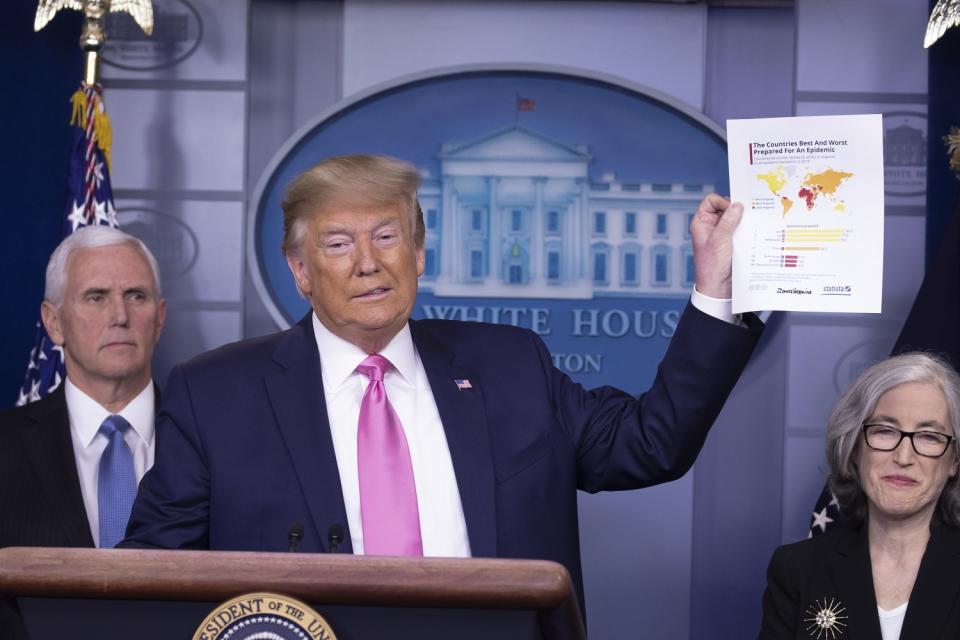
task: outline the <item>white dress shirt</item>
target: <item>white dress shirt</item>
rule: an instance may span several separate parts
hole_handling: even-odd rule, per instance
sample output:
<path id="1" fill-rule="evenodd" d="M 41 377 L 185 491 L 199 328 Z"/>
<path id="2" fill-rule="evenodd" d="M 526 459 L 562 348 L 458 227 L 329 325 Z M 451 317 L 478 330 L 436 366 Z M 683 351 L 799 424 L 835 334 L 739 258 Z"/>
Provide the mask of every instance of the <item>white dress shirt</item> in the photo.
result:
<path id="1" fill-rule="evenodd" d="M 692 305 L 702 312 L 729 323 L 740 325 L 741 321 L 740 314 L 735 315 L 732 311 L 732 299 L 717 299 L 698 292 L 694 286 L 691 296 L 691 301 Z"/>
<path id="2" fill-rule="evenodd" d="M 78 388 L 67 377 L 65 383 L 65 396 L 67 404 L 73 448 L 81 491 L 94 544 L 99 548 L 99 528 L 98 483 L 100 458 L 108 443 L 108 439 L 99 432 L 101 424 L 111 413 L 96 401 Z M 138 484 L 153 464 L 154 458 L 154 433 L 155 397 L 153 384 L 149 383 L 140 393 L 117 414 L 126 419 L 132 428 L 127 430 L 123 436 L 133 455 L 134 466 Z"/>
<path id="3" fill-rule="evenodd" d="M 470 557 L 470 546 L 456 478 L 447 442 L 434 397 L 422 363 L 412 341 L 408 324 L 380 353 L 394 365 L 384 376 L 387 397 L 401 421 L 409 449 L 415 483 L 424 556 L 451 557 Z M 357 439 L 360 404 L 369 380 L 355 369 L 369 354 L 327 330 L 314 313 L 313 326 L 321 361 L 323 388 L 354 554 L 363 554 L 363 534 L 360 506 L 357 452 Z"/>

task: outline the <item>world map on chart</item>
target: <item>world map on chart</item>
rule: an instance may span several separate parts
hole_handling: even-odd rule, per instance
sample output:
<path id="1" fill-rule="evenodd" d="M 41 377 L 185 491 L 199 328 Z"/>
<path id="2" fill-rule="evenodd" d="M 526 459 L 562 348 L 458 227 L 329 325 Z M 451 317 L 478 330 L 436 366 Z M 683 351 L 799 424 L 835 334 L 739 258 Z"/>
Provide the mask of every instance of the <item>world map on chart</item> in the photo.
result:
<path id="1" fill-rule="evenodd" d="M 837 212 L 843 212 L 847 209 L 842 196 L 843 186 L 855 174 L 830 168 L 815 172 L 804 172 L 800 178 L 795 168 L 778 165 L 774 170 L 756 175 L 757 179 L 763 182 L 772 194 L 779 199 L 782 210 L 782 216 L 786 217 L 798 201 L 804 204 L 809 213 L 825 202 Z"/>

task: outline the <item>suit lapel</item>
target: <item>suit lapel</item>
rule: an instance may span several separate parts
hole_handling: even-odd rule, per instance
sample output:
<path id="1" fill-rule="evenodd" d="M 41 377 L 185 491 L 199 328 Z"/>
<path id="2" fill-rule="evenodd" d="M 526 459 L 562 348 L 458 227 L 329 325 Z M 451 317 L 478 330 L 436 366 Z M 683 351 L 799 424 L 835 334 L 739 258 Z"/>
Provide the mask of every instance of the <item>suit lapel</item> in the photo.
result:
<path id="1" fill-rule="evenodd" d="M 428 378 L 443 426 L 452 460 L 467 527 L 472 556 L 477 557 L 495 557 L 497 552 L 496 537 L 495 488 L 492 457 L 485 413 L 483 391 L 479 376 L 466 364 L 457 362 L 452 352 L 435 341 L 429 333 L 418 322 L 410 321 L 411 333 Z M 458 388 L 457 380 L 469 382 L 470 388 Z"/>
<path id="2" fill-rule="evenodd" d="M 902 639 L 946 637 L 942 632 L 947 618 L 954 613 L 960 588 L 960 531 L 935 528 L 932 533 L 922 560 L 914 587 L 911 593 L 901 634 Z"/>
<path id="3" fill-rule="evenodd" d="M 837 588 L 836 594 L 814 594 L 815 597 L 823 598 L 838 597 L 846 609 L 843 613 L 847 616 L 844 638 L 857 639 L 875 639 L 881 637 L 866 528 L 865 524 L 858 530 L 845 531 L 836 546 L 830 564 L 830 571 L 833 582 Z"/>
<path id="4" fill-rule="evenodd" d="M 58 514 L 57 520 L 65 536 L 65 546 L 90 547 L 94 545 L 80 487 L 70 430 L 69 419 L 62 383 L 46 400 L 33 405 L 28 414 L 30 419 L 36 423 L 34 427 L 23 432 L 22 438 L 26 454 L 32 466 L 42 493 L 54 512 Z"/>
<path id="5" fill-rule="evenodd" d="M 341 524 L 346 532 L 340 552 L 353 553 L 340 480 L 323 391 L 320 363 L 310 314 L 305 319 L 292 328 L 278 346 L 273 359 L 282 367 L 280 371 L 265 378 L 267 392 L 283 438 L 302 488 L 315 528 L 319 536 L 319 547 L 326 550 L 326 535 L 331 525 Z"/>

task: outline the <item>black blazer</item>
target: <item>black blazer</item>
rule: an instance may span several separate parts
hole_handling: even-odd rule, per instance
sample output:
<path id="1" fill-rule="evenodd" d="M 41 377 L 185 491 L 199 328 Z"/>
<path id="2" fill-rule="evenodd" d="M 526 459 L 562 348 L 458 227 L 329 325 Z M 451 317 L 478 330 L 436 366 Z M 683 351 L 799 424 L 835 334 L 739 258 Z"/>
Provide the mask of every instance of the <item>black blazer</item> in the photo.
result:
<path id="1" fill-rule="evenodd" d="M 61 384 L 56 391 L 37 402 L 0 413 L 0 546 L 94 547 L 83 501 L 73 451 L 64 388 Z M 12 600 L 0 597 L 0 637 L 20 640 L 27 637 Z"/>
<path id="2" fill-rule="evenodd" d="M 774 553 L 768 569 L 768 585 L 763 598 L 763 618 L 759 638 L 763 640 L 828 638 L 809 620 L 831 600 L 844 618 L 843 634 L 836 634 L 837 640 L 880 639 L 881 633 L 871 566 L 867 529 L 866 525 L 858 528 L 839 527 L 822 536 L 779 547 Z M 934 527 L 909 600 L 900 640 L 930 640 L 960 637 L 960 529 Z"/>
<path id="3" fill-rule="evenodd" d="M 56 391 L 35 403 L 0 413 L 0 509 L 3 515 L 0 519 L 0 546 L 94 547 L 84 505 L 73 452 L 64 388 L 62 384 Z"/>
<path id="4" fill-rule="evenodd" d="M 0 547 L 17 546 L 62 547 L 94 547 L 82 495 L 73 450 L 64 387 L 62 383 L 54 392 L 35 403 L 0 412 Z M 26 637 L 10 601 L 0 598 L 0 637 L 4 640 Z M 160 405 L 155 385 L 156 406 Z"/>

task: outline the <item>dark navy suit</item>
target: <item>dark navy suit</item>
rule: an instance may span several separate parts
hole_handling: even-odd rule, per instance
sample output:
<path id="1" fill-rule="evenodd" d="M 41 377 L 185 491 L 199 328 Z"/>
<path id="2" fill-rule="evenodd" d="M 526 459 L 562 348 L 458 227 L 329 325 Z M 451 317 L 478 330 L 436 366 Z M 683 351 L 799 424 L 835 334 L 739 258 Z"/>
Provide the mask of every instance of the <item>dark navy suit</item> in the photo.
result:
<path id="1" fill-rule="evenodd" d="M 726 398 L 745 365 L 760 333 L 717 320 L 688 305 L 651 389 L 640 400 L 610 387 L 587 391 L 552 366 L 550 355 L 541 340 L 528 330 L 505 326 L 435 320 L 410 322 L 412 336 L 430 383 L 449 444 L 473 556 L 548 559 L 562 563 L 570 571 L 583 607 L 576 492 L 640 488 L 679 478 L 690 468 Z M 156 463 L 141 485 L 124 546 L 282 551 L 287 549 L 288 530 L 295 521 L 306 525 L 301 551 L 324 551 L 330 525 L 348 526 L 326 411 L 317 348 L 309 315 L 294 327 L 278 334 L 229 345 L 203 355 L 172 370 L 158 424 Z M 457 380 L 469 379 L 472 389 L 458 389 Z M 351 551 L 348 531 L 340 551 Z"/>

